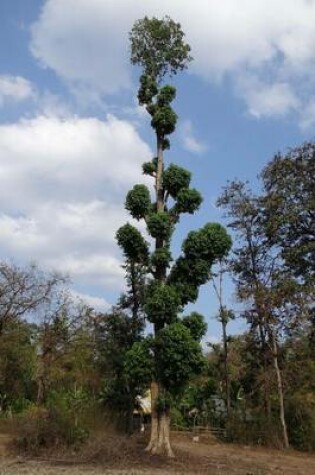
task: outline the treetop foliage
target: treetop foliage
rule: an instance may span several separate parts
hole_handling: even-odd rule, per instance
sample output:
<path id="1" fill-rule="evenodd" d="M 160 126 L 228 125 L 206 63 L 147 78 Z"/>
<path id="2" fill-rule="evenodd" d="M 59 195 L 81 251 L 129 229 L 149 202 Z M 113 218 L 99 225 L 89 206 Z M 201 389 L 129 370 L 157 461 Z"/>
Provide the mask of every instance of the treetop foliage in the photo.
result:
<path id="1" fill-rule="evenodd" d="M 294 269 L 295 275 L 306 281 L 315 278 L 315 142 L 306 142 L 302 146 L 292 149 L 285 155 L 279 154 L 266 166 L 261 175 L 265 192 L 261 203 L 264 210 L 264 217 L 266 225 L 266 233 L 271 243 L 280 246 L 282 250 L 282 256 L 287 264 L 288 268 Z"/>
<path id="2" fill-rule="evenodd" d="M 184 42 L 184 34 L 179 23 L 174 22 L 170 17 L 167 16 L 162 19 L 145 17 L 137 21 L 134 25 L 130 33 L 131 53 L 131 63 L 135 65 L 139 65 L 143 67 L 145 75 L 159 82 L 166 74 L 173 75 L 186 68 L 188 63 L 192 60 L 190 53 L 191 48 L 188 44 Z"/>

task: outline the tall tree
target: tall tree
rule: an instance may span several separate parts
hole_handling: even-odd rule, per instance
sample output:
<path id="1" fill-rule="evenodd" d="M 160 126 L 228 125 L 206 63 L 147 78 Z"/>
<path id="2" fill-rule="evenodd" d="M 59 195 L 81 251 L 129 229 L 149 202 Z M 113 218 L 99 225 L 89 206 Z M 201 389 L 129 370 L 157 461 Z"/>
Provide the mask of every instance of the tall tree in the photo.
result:
<path id="1" fill-rule="evenodd" d="M 129 366 L 130 373 L 139 371 L 142 361 L 144 369 L 153 368 L 150 374 L 151 384 L 152 410 L 151 437 L 147 450 L 153 453 L 166 453 L 169 457 L 173 455 L 170 443 L 170 406 L 172 397 L 183 389 L 192 374 L 200 369 L 203 363 L 203 359 L 200 346 L 193 329 L 197 325 L 186 325 L 177 317 L 188 302 L 195 302 L 198 296 L 198 288 L 210 278 L 210 271 L 212 263 L 226 254 L 231 245 L 231 241 L 225 230 L 218 224 L 208 224 L 198 231 L 190 232 L 182 246 L 182 253 L 170 270 L 172 258 L 170 244 L 175 225 L 183 213 L 193 214 L 200 206 L 202 199 L 198 191 L 190 187 L 191 174 L 187 170 L 172 164 L 165 168 L 164 151 L 170 148 L 169 136 L 175 131 L 177 116 L 171 106 L 176 94 L 175 88 L 169 85 L 163 85 L 163 78 L 186 68 L 191 59 L 189 45 L 185 43 L 181 26 L 168 17 L 161 20 L 145 18 L 135 23 L 130 35 L 131 45 L 131 62 L 143 68 L 138 95 L 139 104 L 145 107 L 151 118 L 151 125 L 155 133 L 157 148 L 156 157 L 143 165 L 143 173 L 150 176 L 155 180 L 155 198 L 152 203 L 149 189 L 143 185 L 136 185 L 127 195 L 125 206 L 133 218 L 145 220 L 148 232 L 155 242 L 155 248 L 150 255 L 148 244 L 138 230 L 128 223 L 117 231 L 117 240 L 127 259 L 142 260 L 144 255 L 149 257 L 149 272 L 151 276 L 148 280 L 144 297 L 144 310 L 148 320 L 153 324 L 155 335 L 141 344 L 136 344 L 130 353 Z"/>
<path id="2" fill-rule="evenodd" d="M 217 318 L 221 324 L 222 332 L 223 355 L 224 365 L 224 376 L 225 398 L 226 407 L 228 416 L 230 415 L 231 407 L 231 387 L 229 365 L 229 355 L 228 346 L 229 338 L 227 332 L 227 326 L 230 321 L 235 318 L 235 316 L 232 310 L 227 308 L 224 304 L 223 285 L 223 279 L 224 275 L 228 272 L 228 260 L 220 260 L 218 267 L 217 272 L 212 272 L 211 279 L 214 290 L 218 300 L 219 306 L 219 310 Z"/>
<path id="3" fill-rule="evenodd" d="M 264 193 L 263 205 L 265 214 L 266 233 L 272 244 L 277 245 L 280 249 L 286 265 L 303 283 L 314 285 L 315 275 L 315 141 L 304 144 L 291 150 L 285 155 L 279 154 L 265 167 L 261 175 L 263 183 Z"/>
<path id="4" fill-rule="evenodd" d="M 268 377 L 268 359 L 272 360 L 276 377 L 279 405 L 279 414 L 283 435 L 283 442 L 285 447 L 289 445 L 285 416 L 283 379 L 279 362 L 279 339 L 286 323 L 287 302 L 292 298 L 291 291 L 292 282 L 289 276 L 283 276 L 282 260 L 278 250 L 269 245 L 266 235 L 263 220 L 263 211 L 261 199 L 255 196 L 243 182 L 234 181 L 227 186 L 218 201 L 219 206 L 225 208 L 226 214 L 230 219 L 229 225 L 236 233 L 237 247 L 231 260 L 231 268 L 236 278 L 237 293 L 240 300 L 247 303 L 245 315 L 251 326 L 252 333 L 257 335 L 260 341 L 261 354 L 264 368 L 264 394 L 266 413 L 270 417 L 270 397 Z"/>

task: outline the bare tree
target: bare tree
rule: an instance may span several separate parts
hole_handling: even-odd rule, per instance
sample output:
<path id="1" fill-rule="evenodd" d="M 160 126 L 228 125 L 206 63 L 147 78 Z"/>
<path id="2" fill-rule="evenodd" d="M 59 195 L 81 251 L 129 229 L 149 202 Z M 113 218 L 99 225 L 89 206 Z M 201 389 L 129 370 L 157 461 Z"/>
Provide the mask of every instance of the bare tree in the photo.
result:
<path id="1" fill-rule="evenodd" d="M 0 262 L 0 337 L 7 320 L 20 318 L 37 310 L 43 304 L 48 301 L 54 288 L 65 281 L 64 277 L 56 273 L 46 274 L 39 269 L 36 265 L 32 264 L 23 268 L 16 265 L 5 262 Z"/>

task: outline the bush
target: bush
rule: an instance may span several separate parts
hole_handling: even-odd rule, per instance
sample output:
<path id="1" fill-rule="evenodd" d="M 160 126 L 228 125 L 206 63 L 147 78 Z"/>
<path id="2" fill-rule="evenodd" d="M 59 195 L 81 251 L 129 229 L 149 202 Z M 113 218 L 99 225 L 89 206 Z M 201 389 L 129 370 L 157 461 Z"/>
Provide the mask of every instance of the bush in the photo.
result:
<path id="1" fill-rule="evenodd" d="M 244 417 L 240 414 L 234 412 L 226 422 L 225 429 L 226 440 L 229 442 L 246 444 L 251 445 L 259 445 L 278 448 L 283 448 L 283 444 L 282 440 L 281 431 L 278 421 L 271 420 L 269 423 L 262 415 L 253 413 L 251 417 L 244 421 Z"/>
<path id="2" fill-rule="evenodd" d="M 62 446 L 78 446 L 88 438 L 89 432 L 83 422 L 84 411 L 88 406 L 84 398 L 74 397 L 73 393 L 52 393 L 46 407 L 41 407 L 33 406 L 26 410 L 18 419 L 19 425 L 17 439 L 17 443 L 20 448 L 28 452 L 36 453 L 42 448 Z"/>
<path id="3" fill-rule="evenodd" d="M 315 398 L 313 394 L 297 394 L 289 399 L 286 413 L 289 437 L 290 443 L 296 448 L 302 450 L 315 450 Z"/>

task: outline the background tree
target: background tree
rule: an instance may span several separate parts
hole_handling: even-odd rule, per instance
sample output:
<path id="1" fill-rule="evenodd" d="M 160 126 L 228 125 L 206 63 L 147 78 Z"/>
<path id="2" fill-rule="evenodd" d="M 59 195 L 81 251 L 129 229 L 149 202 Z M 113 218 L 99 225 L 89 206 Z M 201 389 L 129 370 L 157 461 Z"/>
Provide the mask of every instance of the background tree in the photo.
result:
<path id="1" fill-rule="evenodd" d="M 127 288 L 125 293 L 121 295 L 116 306 L 109 312 L 105 314 L 99 314 L 96 319 L 96 343 L 99 357 L 98 366 L 104 377 L 101 400 L 118 418 L 118 425 L 121 426 L 123 421 L 124 428 L 127 433 L 133 433 L 133 417 L 134 409 L 138 407 L 138 397 L 144 395 L 149 383 L 138 375 L 134 377 L 130 368 L 130 352 L 135 344 L 142 341 L 145 324 L 145 318 L 143 308 L 144 299 L 145 279 L 149 262 L 149 254 L 147 244 L 137 247 L 138 232 L 127 224 L 118 234 L 119 242 L 124 242 L 132 236 L 135 246 L 132 252 L 125 252 L 125 276 Z"/>
<path id="2" fill-rule="evenodd" d="M 37 266 L 33 264 L 24 268 L 4 262 L 0 262 L 0 337 L 6 322 L 16 320 L 32 312 L 36 311 L 39 306 L 48 301 L 49 298 L 55 287 L 64 282 L 64 278 L 60 274 L 54 273 L 49 275 L 42 272 Z"/>
<path id="3" fill-rule="evenodd" d="M 226 187 L 218 202 L 219 206 L 224 207 L 230 220 L 229 226 L 236 232 L 236 241 L 238 245 L 231 260 L 231 268 L 236 279 L 237 295 L 241 301 L 246 302 L 247 308 L 245 315 L 251 326 L 251 333 L 256 334 L 260 342 L 261 352 L 264 368 L 264 395 L 267 418 L 271 416 L 270 397 L 268 374 L 268 359 L 273 362 L 276 378 L 278 391 L 279 413 L 283 435 L 283 443 L 286 448 L 289 444 L 285 416 L 283 383 L 281 371 L 279 364 L 279 341 L 285 324 L 287 301 L 291 298 L 290 291 L 292 281 L 289 276 L 284 276 L 281 256 L 277 250 L 270 246 L 266 236 L 263 222 L 261 200 L 257 197 L 241 182 L 234 181 Z"/>
<path id="4" fill-rule="evenodd" d="M 307 142 L 302 145 L 291 150 L 285 155 L 279 154 L 265 167 L 261 175 L 264 191 L 263 208 L 264 206 L 266 234 L 271 243 L 280 247 L 283 258 L 287 267 L 306 284 L 314 284 L 315 274 L 315 142 Z"/>
<path id="5" fill-rule="evenodd" d="M 230 238 L 219 224 L 208 224 L 198 231 L 191 232 L 183 242 L 182 253 L 170 270 L 172 258 L 170 244 L 175 225 L 179 220 L 182 213 L 194 213 L 201 204 L 202 199 L 198 191 L 190 187 L 191 174 L 186 170 L 173 164 L 166 168 L 164 162 L 164 151 L 170 147 L 169 136 L 175 131 L 177 116 L 171 105 L 177 92 L 173 86 L 161 84 L 163 77 L 168 74 L 175 74 L 186 67 L 190 59 L 190 46 L 184 42 L 184 35 L 179 24 L 167 17 L 161 20 L 145 18 L 135 23 L 130 35 L 131 45 L 131 62 L 143 67 L 138 94 L 139 104 L 144 106 L 151 117 L 151 125 L 155 133 L 157 146 L 157 156 L 143 166 L 143 172 L 155 180 L 155 199 L 152 203 L 149 189 L 143 185 L 137 185 L 127 194 L 125 206 L 133 218 L 145 220 L 148 232 L 155 242 L 155 249 L 150 255 L 148 245 L 139 231 L 129 223 L 117 231 L 117 240 L 127 260 L 143 258 L 144 254 L 149 256 L 149 272 L 151 275 L 146 286 L 143 307 L 148 320 L 154 325 L 154 336 L 142 344 L 143 352 L 137 344 L 137 352 L 143 355 L 143 369 L 148 365 L 147 360 L 152 359 L 151 389 L 152 403 L 151 437 L 147 450 L 153 453 L 165 453 L 169 456 L 173 455 L 169 440 L 171 399 L 182 390 L 191 376 L 202 367 L 203 360 L 200 346 L 189 326 L 183 324 L 178 317 L 186 303 L 197 301 L 198 288 L 210 278 L 210 269 L 213 262 L 226 254 L 231 244 Z"/>
<path id="6" fill-rule="evenodd" d="M 217 272 L 212 272 L 211 277 L 212 284 L 219 304 L 219 310 L 217 318 L 221 324 L 222 330 L 223 358 L 224 362 L 224 370 L 223 368 L 224 375 L 225 397 L 226 408 L 228 417 L 230 415 L 231 407 L 231 385 L 230 381 L 229 358 L 229 351 L 228 346 L 229 342 L 229 338 L 227 334 L 227 326 L 229 322 L 235 318 L 235 316 L 232 310 L 227 308 L 224 304 L 223 285 L 223 280 L 224 276 L 228 271 L 228 261 L 220 260 L 218 265 Z"/>

